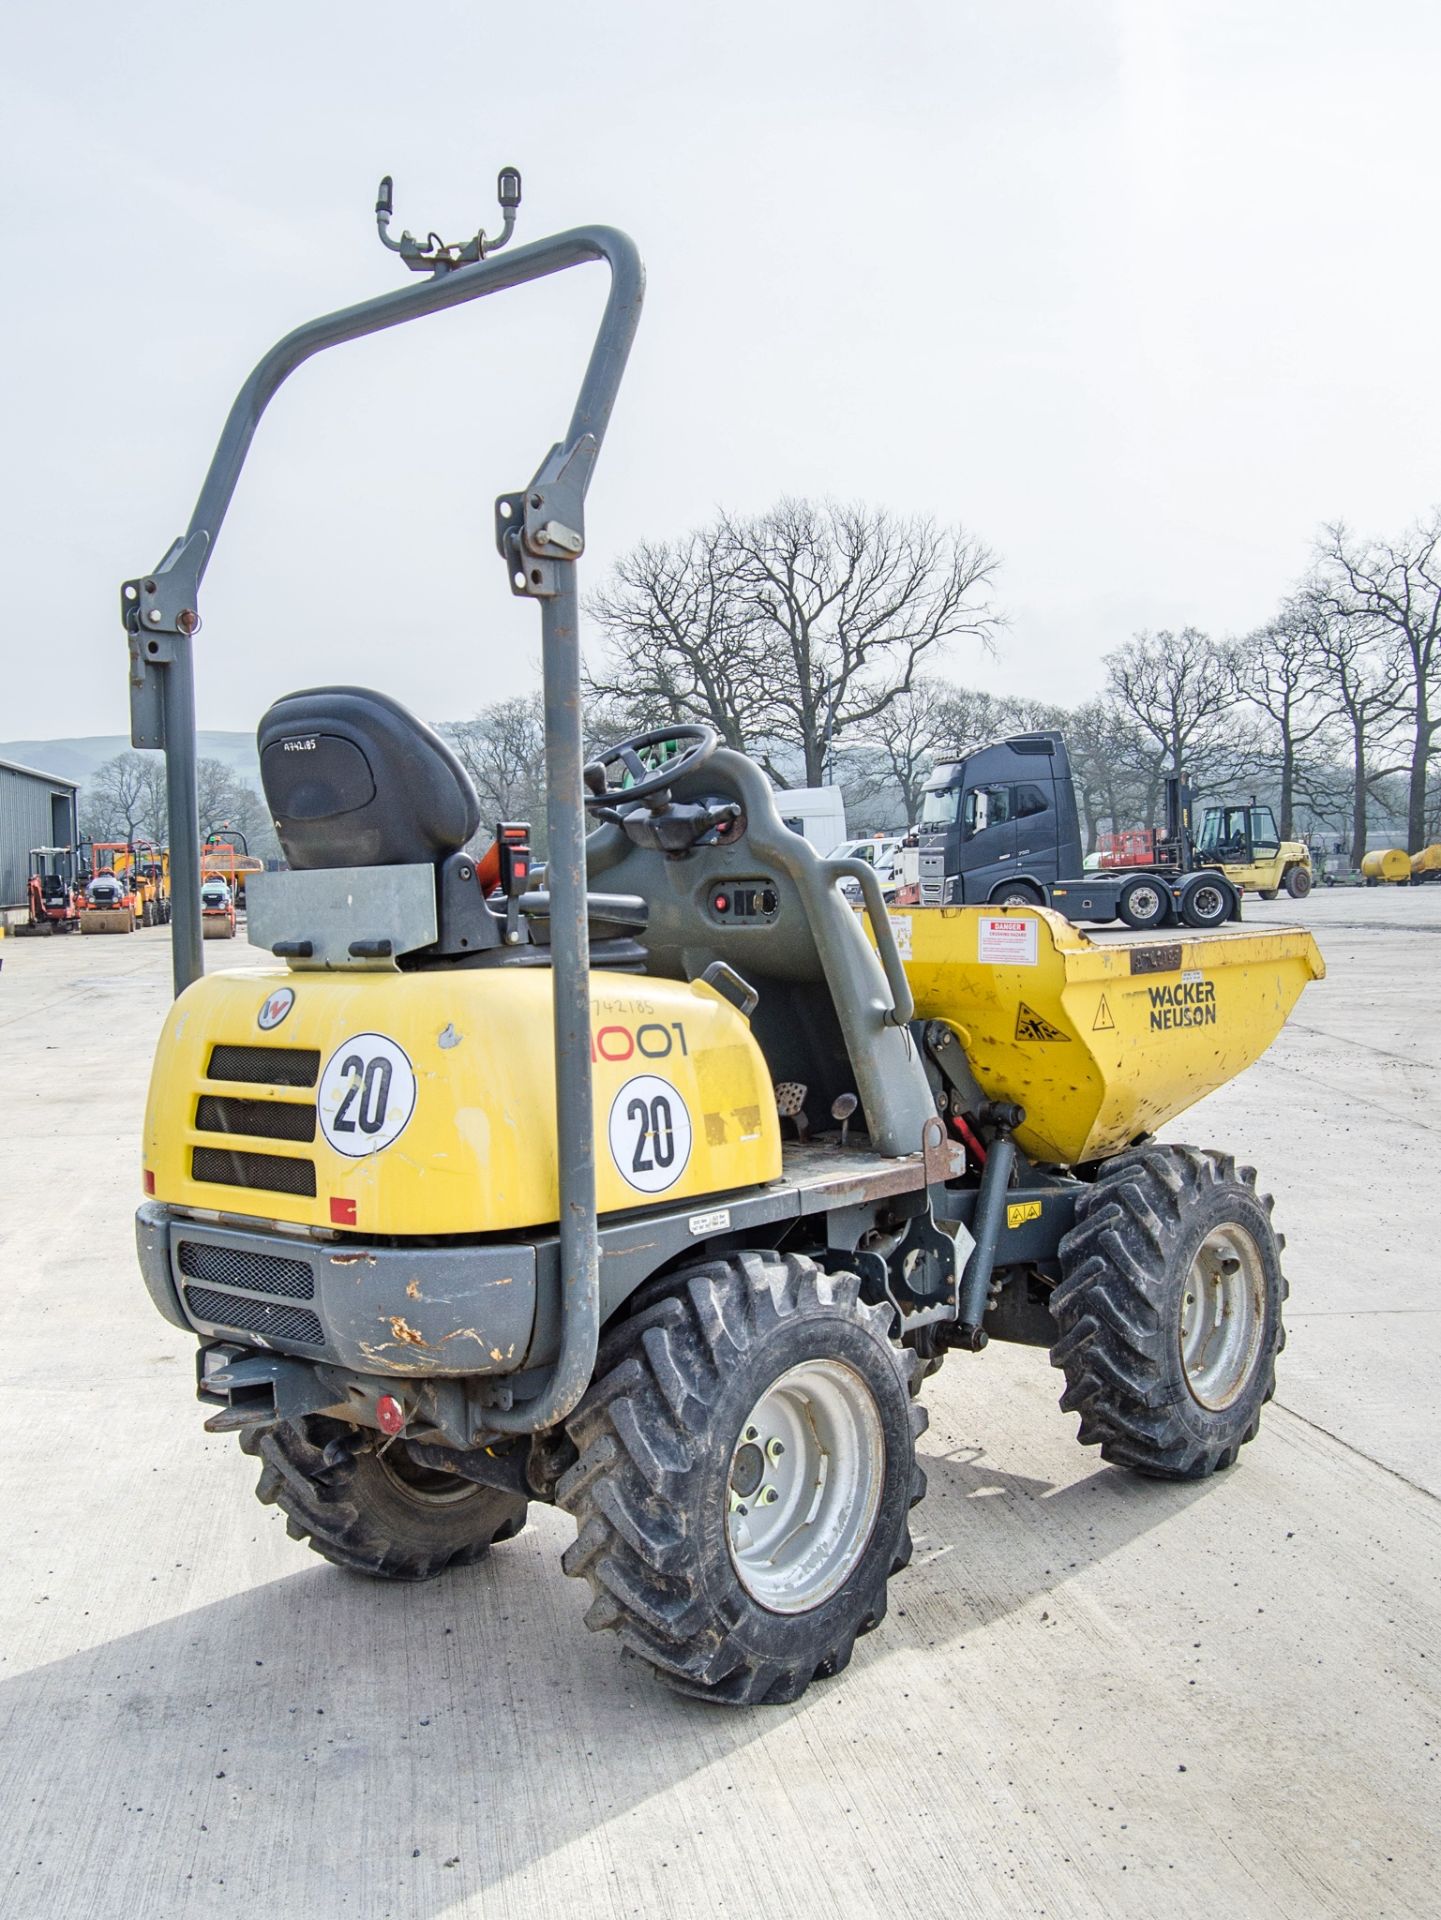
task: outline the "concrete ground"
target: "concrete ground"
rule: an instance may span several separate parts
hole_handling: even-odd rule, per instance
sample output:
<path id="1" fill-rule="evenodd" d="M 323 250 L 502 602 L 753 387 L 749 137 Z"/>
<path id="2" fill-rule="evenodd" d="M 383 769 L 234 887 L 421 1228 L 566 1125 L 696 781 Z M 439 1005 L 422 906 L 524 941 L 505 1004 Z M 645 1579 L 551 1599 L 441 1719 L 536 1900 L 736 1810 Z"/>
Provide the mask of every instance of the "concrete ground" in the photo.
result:
<path id="1" fill-rule="evenodd" d="M 1437 1203 L 1441 889 L 1317 894 L 1305 907 L 1331 968 L 1261 1065 L 1178 1124 L 1175 1137 L 1225 1145 L 1260 1167 L 1289 1240 L 1290 1342 L 1263 1433 L 1231 1474 L 1188 1488 L 1136 1481 L 1078 1448 L 1043 1353 L 1015 1348 L 951 1358 L 932 1386 L 917 1557 L 892 1586 L 892 1614 L 843 1675 L 789 1708 L 737 1714 L 676 1701 L 580 1624 L 587 1593 L 557 1566 L 571 1523 L 547 1510 L 485 1564 L 422 1589 L 378 1587 L 323 1565 L 252 1499 L 253 1462 L 201 1429 L 188 1342 L 152 1312 L 130 1250 L 142 1098 L 168 990 L 168 937 L 0 942 L 0 1272 L 0 1540 L 0 1911 L 14 1920 L 269 1913 L 288 1920 L 469 1915 L 1002 1916 L 1430 1916 L 1438 1911 L 1441 1572 Z M 208 946 L 211 965 L 250 964 L 245 947 Z M 1256 922 L 1300 916 L 1281 902 L 1247 911 Z"/>

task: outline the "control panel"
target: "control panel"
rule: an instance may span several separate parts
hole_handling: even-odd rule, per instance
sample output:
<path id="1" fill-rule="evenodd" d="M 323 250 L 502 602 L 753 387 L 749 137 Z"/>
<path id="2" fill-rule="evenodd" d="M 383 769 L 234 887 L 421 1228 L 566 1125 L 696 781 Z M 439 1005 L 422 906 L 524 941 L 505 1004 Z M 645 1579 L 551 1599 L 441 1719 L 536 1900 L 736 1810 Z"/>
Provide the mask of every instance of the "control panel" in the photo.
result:
<path id="1" fill-rule="evenodd" d="M 781 901 L 775 881 L 762 877 L 715 882 L 710 889 L 707 902 L 708 911 L 714 919 L 726 925 L 763 924 L 775 921 Z"/>

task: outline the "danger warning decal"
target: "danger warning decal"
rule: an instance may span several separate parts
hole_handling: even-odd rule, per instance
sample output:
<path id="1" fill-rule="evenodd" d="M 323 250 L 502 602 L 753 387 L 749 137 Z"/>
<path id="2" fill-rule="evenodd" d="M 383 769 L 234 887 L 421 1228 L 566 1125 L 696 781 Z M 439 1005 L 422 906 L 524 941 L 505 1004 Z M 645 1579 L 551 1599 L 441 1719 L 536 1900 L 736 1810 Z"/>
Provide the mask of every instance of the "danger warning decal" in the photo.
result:
<path id="1" fill-rule="evenodd" d="M 611 1105 L 608 1128 L 610 1150 L 617 1169 L 629 1185 L 639 1191 L 652 1194 L 665 1191 L 679 1179 L 688 1162 L 692 1141 L 692 1122 L 686 1103 L 676 1088 L 659 1075 L 635 1075 L 622 1086 Z"/>
<path id="2" fill-rule="evenodd" d="M 1034 966 L 1038 964 L 1038 922 L 1034 919 L 998 915 L 980 917 L 977 929 L 977 960 L 983 964 Z"/>
<path id="3" fill-rule="evenodd" d="M 1024 1002 L 1019 1002 L 1015 1031 L 1015 1040 L 1023 1042 L 1068 1042 L 1070 1037 L 1047 1021 Z"/>

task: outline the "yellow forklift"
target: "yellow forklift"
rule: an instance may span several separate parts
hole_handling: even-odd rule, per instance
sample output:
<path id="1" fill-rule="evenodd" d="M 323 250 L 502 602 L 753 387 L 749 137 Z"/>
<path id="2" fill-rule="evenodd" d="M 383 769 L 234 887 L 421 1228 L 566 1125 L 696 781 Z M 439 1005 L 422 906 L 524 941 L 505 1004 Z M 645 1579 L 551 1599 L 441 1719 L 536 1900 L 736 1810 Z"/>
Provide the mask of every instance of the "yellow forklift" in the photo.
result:
<path id="1" fill-rule="evenodd" d="M 1283 889 L 1294 900 L 1306 899 L 1312 889 L 1314 875 L 1309 845 L 1301 841 L 1283 841 L 1277 828 L 1274 811 L 1251 800 L 1247 805 L 1226 804 L 1206 806 L 1195 844 L 1199 862 L 1220 869 L 1239 890 L 1256 892 L 1264 900 L 1274 900 Z"/>
<path id="2" fill-rule="evenodd" d="M 643 271 L 633 243 L 614 229 L 586 226 L 506 253 L 521 183 L 501 173 L 502 233 L 453 246 L 390 237 L 390 182 L 376 206 L 381 236 L 423 280 L 302 326 L 263 358 L 236 400 L 186 535 L 123 591 L 136 743 L 166 748 L 178 997 L 159 1044 L 145 1120 L 137 1246 L 157 1309 L 194 1338 L 208 1430 L 235 1433 L 294 1535 L 343 1568 L 411 1581 L 477 1562 L 541 1500 L 576 1520 L 563 1567 L 592 1589 L 588 1616 L 680 1692 L 723 1703 L 783 1703 L 844 1667 L 910 1556 L 909 1512 L 922 1496 L 920 1381 L 944 1359 L 1005 1339 L 1049 1348 L 1084 1443 L 1139 1474 L 1192 1480 L 1229 1466 L 1257 1431 L 1283 1338 L 1281 1244 L 1254 1173 L 1223 1151 L 1156 1143 L 1155 1129 L 1258 1056 L 1321 961 L 1301 929 L 1138 932 L 1101 947 L 1042 907 L 936 908 L 889 916 L 869 862 L 824 857 L 783 822 L 762 769 L 703 726 L 668 726 L 582 758 L 578 585 L 588 490 L 641 310 Z M 286 695 L 259 725 L 261 778 L 290 871 L 250 879 L 250 938 L 273 963 L 201 977 L 192 654 L 200 581 L 265 403 L 314 352 L 596 260 L 610 269 L 604 310 L 571 420 L 528 484 L 496 501 L 496 542 L 510 590 L 540 607 L 549 860 L 535 867 L 518 822 L 475 857 L 480 809 L 467 773 L 443 741 L 388 695 L 341 684 Z M 440 633 L 443 617 L 418 592 L 412 618 Z"/>

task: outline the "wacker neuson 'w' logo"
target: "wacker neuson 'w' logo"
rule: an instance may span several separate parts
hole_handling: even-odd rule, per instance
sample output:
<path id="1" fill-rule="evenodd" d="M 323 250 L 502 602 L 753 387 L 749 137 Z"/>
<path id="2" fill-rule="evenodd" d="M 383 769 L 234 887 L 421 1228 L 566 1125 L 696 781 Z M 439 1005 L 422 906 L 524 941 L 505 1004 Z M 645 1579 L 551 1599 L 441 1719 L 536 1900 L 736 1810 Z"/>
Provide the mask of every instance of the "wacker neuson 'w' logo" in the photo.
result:
<path id="1" fill-rule="evenodd" d="M 1215 1025 L 1217 1021 L 1214 981 L 1196 981 L 1148 988 L 1150 1004 L 1150 1028 L 1154 1031 Z"/>

